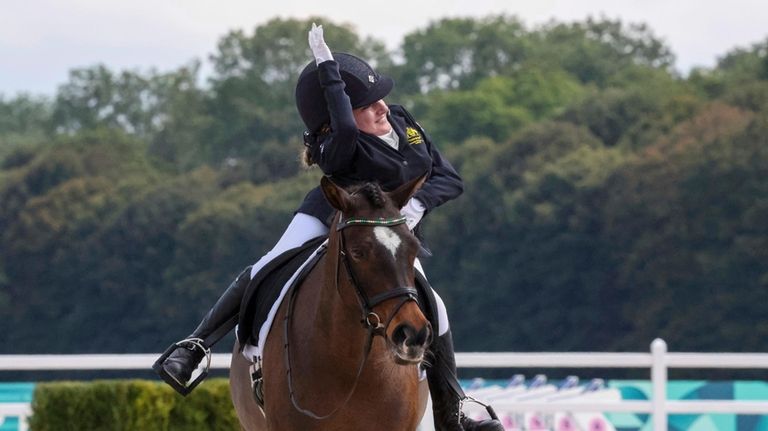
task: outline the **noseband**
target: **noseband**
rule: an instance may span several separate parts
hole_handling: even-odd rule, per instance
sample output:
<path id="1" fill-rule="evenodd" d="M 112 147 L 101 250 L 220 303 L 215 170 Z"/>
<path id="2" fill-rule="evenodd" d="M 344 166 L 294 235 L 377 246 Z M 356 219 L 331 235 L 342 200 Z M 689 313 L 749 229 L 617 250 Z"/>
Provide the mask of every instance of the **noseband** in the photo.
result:
<path id="1" fill-rule="evenodd" d="M 294 407 L 301 413 L 314 419 L 321 420 L 329 418 L 335 414 L 348 403 L 357 386 L 372 346 L 373 339 L 377 334 L 385 338 L 387 328 L 402 307 L 409 301 L 417 301 L 417 290 L 410 286 L 403 286 L 369 297 L 363 289 L 357 278 L 345 251 L 344 236 L 343 230 L 351 226 L 368 226 L 372 227 L 383 226 L 387 227 L 403 224 L 407 221 L 404 216 L 389 219 L 379 218 L 375 219 L 357 218 L 350 218 L 343 221 L 340 215 L 336 227 L 339 244 L 339 257 L 343 263 L 351 283 L 355 289 L 359 302 L 362 315 L 361 322 L 368 332 L 364 349 L 363 357 L 358 368 L 354 383 L 343 402 L 329 413 L 324 415 L 319 415 L 311 410 L 300 407 L 296 399 L 292 381 L 291 363 L 289 345 L 289 324 L 297 289 L 293 289 L 288 305 L 288 309 L 284 321 L 284 332 L 285 342 L 284 347 L 287 372 L 289 396 Z M 403 297 L 385 323 L 373 309 L 385 301 L 399 297 Z M 337 291 L 339 286 L 338 280 L 339 265 L 337 261 L 334 278 Z"/>

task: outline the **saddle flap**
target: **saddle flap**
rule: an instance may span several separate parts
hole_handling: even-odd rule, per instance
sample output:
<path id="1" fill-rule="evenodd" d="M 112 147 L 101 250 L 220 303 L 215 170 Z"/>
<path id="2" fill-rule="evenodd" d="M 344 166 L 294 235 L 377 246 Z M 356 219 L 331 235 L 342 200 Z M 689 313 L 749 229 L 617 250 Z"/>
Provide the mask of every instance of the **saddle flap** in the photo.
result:
<path id="1" fill-rule="evenodd" d="M 240 309 L 237 336 L 241 346 L 248 344 L 258 345 L 259 330 L 265 322 L 270 311 L 286 283 L 328 237 L 320 236 L 307 242 L 301 246 L 287 251 L 278 256 L 262 268 L 251 280 L 246 289 Z M 316 261 L 305 267 L 305 274 L 307 268 L 315 265 Z M 301 278 L 297 276 L 297 281 Z"/>

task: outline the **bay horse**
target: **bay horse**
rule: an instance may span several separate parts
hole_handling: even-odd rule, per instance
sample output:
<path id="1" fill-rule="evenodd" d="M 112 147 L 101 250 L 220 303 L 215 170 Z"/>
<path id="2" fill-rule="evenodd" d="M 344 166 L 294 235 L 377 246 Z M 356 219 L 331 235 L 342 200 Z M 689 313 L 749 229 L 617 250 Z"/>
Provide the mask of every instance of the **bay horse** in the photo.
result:
<path id="1" fill-rule="evenodd" d="M 424 181 L 424 177 L 409 182 L 388 194 L 371 182 L 348 192 L 323 176 L 320 185 L 326 198 L 337 211 L 330 230 L 326 252 L 302 282 L 286 295 L 279 308 L 264 346 L 262 362 L 264 410 L 254 400 L 249 370 L 250 364 L 239 352 L 239 346 L 235 345 L 230 370 L 231 395 L 241 425 L 245 431 L 328 430 L 415 430 L 424 414 L 428 392 L 427 382 L 420 378 L 420 366 L 431 340 L 432 330 L 416 299 L 414 263 L 420 244 L 408 228 L 399 210 Z"/>

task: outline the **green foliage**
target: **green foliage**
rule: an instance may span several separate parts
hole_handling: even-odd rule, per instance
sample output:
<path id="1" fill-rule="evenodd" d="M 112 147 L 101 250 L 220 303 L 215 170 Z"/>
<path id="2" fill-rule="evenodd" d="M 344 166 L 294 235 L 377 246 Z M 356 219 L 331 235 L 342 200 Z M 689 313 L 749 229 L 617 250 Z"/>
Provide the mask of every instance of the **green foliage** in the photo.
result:
<path id="1" fill-rule="evenodd" d="M 300 171 L 301 125 L 293 102 L 293 81 L 310 58 L 305 33 L 313 21 L 324 24 L 331 48 L 361 54 L 399 83 L 388 101 L 406 104 L 465 180 L 465 195 L 429 214 L 425 222 L 428 243 L 435 255 L 423 263 L 450 310 L 459 349 L 547 350 L 643 349 L 657 335 L 684 349 L 760 350 L 768 328 L 759 324 L 768 280 L 767 184 L 768 84 L 766 41 L 727 53 L 714 69 L 699 69 L 684 79 L 671 70 L 672 53 L 648 28 L 604 19 L 527 28 L 513 16 L 441 19 L 406 36 L 398 53 L 388 53 L 380 41 L 361 38 L 351 26 L 312 16 L 306 20 L 274 19 L 248 32 L 237 30 L 224 35 L 211 59 L 214 71 L 206 88 L 197 85 L 200 64 L 193 62 L 172 72 L 111 71 L 104 66 L 75 69 L 53 100 L 24 96 L 0 101 L 0 350 L 11 352 L 155 351 L 190 331 L 235 275 L 272 247 L 306 193 L 318 184 L 319 170 Z M 146 401 L 158 423 L 177 423 L 173 398 Z M 103 393 L 134 393 L 112 387 Z"/>
<path id="2" fill-rule="evenodd" d="M 718 61 L 717 69 L 730 76 L 734 79 L 747 80 L 768 80 L 768 39 L 758 43 L 754 44 L 748 49 L 737 48 L 728 53 Z"/>
<path id="3" fill-rule="evenodd" d="M 670 68 L 674 58 L 670 50 L 661 40 L 654 36 L 647 26 L 640 24 L 625 25 L 618 20 L 588 18 L 585 22 L 577 22 L 566 24 L 554 22 L 544 26 L 540 31 L 534 34 L 535 43 L 531 47 L 533 61 L 552 66 L 557 66 L 576 76 L 582 82 L 587 83 L 591 82 L 603 86 L 616 74 L 628 67 L 639 65 L 666 70 Z"/>
<path id="4" fill-rule="evenodd" d="M 483 136 L 498 140 L 508 137 L 511 133 L 530 121 L 530 114 L 523 108 L 506 104 L 502 94 L 480 90 L 473 91 L 464 91 L 433 93 L 425 101 L 429 108 L 429 114 L 425 116 L 425 125 L 437 142 L 458 143 L 470 137 L 477 136 Z M 457 122 L 457 113 L 461 118 Z"/>
<path id="5" fill-rule="evenodd" d="M 711 70 L 707 69 L 696 69 L 690 74 L 689 81 L 704 94 L 711 98 L 717 98 L 724 97 L 734 101 L 745 107 L 758 110 L 764 107 L 763 89 L 762 88 L 768 80 L 768 39 L 759 43 L 753 44 L 749 49 L 735 48 L 719 59 L 717 67 Z M 751 94 L 751 90 L 757 90 L 757 94 Z"/>
<path id="6" fill-rule="evenodd" d="M 482 78 L 504 74 L 512 70 L 526 58 L 529 49 L 527 41 L 523 37 L 526 31 L 521 22 L 516 18 L 501 15 L 479 19 L 465 18 L 446 18 L 430 24 L 425 29 L 416 31 L 405 36 L 402 47 L 405 63 L 394 72 L 401 94 L 431 91 L 437 89 L 463 89 L 470 88 Z"/>
<path id="7" fill-rule="evenodd" d="M 394 73 L 401 88 L 397 95 L 406 95 L 419 92 L 426 93 L 435 90 L 452 90 L 473 88 L 483 78 L 510 75 L 522 68 L 532 66 L 540 70 L 563 70 L 583 83 L 595 83 L 602 87 L 616 74 L 628 67 L 638 65 L 666 70 L 671 67 L 673 57 L 668 47 L 644 25 L 625 25 L 619 21 L 588 19 L 584 22 L 565 24 L 552 22 L 538 29 L 528 30 L 517 18 L 500 15 L 478 19 L 466 18 L 446 18 L 430 24 L 425 29 L 406 35 L 401 47 L 405 61 Z"/>
<path id="8" fill-rule="evenodd" d="M 468 90 L 432 92 L 421 100 L 415 109 L 418 114 L 423 111 L 424 115 L 418 115 L 437 142 L 459 143 L 473 136 L 485 136 L 497 141 L 504 141 L 523 126 L 533 121 L 550 117 L 562 111 L 583 93 L 582 86 L 561 70 L 540 70 L 532 67 L 519 70 L 508 76 L 499 76 L 482 79 L 473 90 Z M 461 116 L 457 122 L 457 115 Z"/>
<path id="9" fill-rule="evenodd" d="M 681 121 L 691 117 L 695 113 L 700 101 L 694 91 L 687 85 L 662 72 L 641 67 L 632 67 L 615 76 L 614 81 L 618 84 L 604 90 L 596 90 L 567 108 L 560 118 L 578 124 L 586 125 L 594 135 L 601 139 L 606 146 L 622 145 L 634 148 L 639 148 L 653 143 L 657 138 L 670 130 Z"/>
<path id="10" fill-rule="evenodd" d="M 40 138 L 43 130 L 47 129 L 50 116 L 50 106 L 48 100 L 44 98 L 21 94 L 13 99 L 6 101 L 0 94 L 0 139 L 7 139 L 14 136 L 32 135 Z"/>
<path id="11" fill-rule="evenodd" d="M 185 92 L 194 92 L 198 65 L 193 64 L 178 71 L 163 75 L 153 70 L 146 75 L 128 70 L 115 74 L 103 65 L 72 70 L 68 82 L 60 88 L 55 103 L 52 119 L 55 130 L 59 132 L 71 132 L 102 127 L 119 129 L 144 139 L 151 138 L 160 131 L 170 108 L 178 104 L 174 98 Z"/>
<path id="12" fill-rule="evenodd" d="M 502 349 L 514 345 L 518 350 L 572 349 L 584 345 L 599 345 L 614 334 L 595 310 L 600 308 L 604 288 L 609 292 L 605 268 L 611 265 L 606 252 L 609 248 L 595 234 L 599 224 L 597 189 L 623 163 L 624 157 L 617 149 L 605 149 L 588 131 L 563 123 L 547 123 L 527 128 L 505 145 L 489 147 L 478 141 L 473 151 L 487 150 L 473 168 L 468 169 L 467 161 L 463 162 L 467 192 L 458 206 L 450 206 L 430 218 L 428 236 L 436 253 L 426 268 L 434 286 L 443 294 L 454 322 L 452 327 L 461 349 Z M 480 286 L 480 293 L 462 286 Z M 472 337 L 478 331 L 484 331 L 484 338 Z M 463 306 L 451 308 L 454 301 Z"/>
<path id="13" fill-rule="evenodd" d="M 238 430 L 239 426 L 230 398 L 228 381 L 224 379 L 209 379 L 185 399 L 162 383 L 137 380 L 111 381 L 41 383 L 36 386 L 32 405 L 33 415 L 30 419 L 30 429 L 34 431 L 101 430 L 118 431 L 149 430 L 201 430 Z"/>
<path id="14" fill-rule="evenodd" d="M 606 186 L 606 236 L 614 243 L 617 262 L 615 285 L 627 296 L 623 310 L 630 330 L 642 337 L 661 336 L 683 349 L 729 350 L 740 351 L 766 334 L 765 326 L 742 323 L 756 322 L 759 306 L 765 299 L 766 266 L 763 251 L 766 244 L 766 229 L 754 217 L 765 217 L 765 200 L 756 197 L 764 195 L 768 189 L 766 177 L 757 173 L 766 170 L 766 149 L 758 137 L 765 132 L 765 118 L 756 118 L 748 113 L 720 104 L 712 104 L 690 121 L 680 125 L 669 138 L 642 153 Z M 622 348 L 630 345 L 626 339 L 615 343 Z"/>

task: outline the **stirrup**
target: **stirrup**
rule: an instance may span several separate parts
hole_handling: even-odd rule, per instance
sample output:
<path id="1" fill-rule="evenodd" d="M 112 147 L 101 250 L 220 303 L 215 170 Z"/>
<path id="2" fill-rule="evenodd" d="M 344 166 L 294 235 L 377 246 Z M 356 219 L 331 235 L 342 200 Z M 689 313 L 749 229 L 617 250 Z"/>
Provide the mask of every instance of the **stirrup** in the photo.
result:
<path id="1" fill-rule="evenodd" d="M 152 368 L 161 378 L 164 381 L 180 394 L 186 396 L 207 377 L 210 368 L 211 360 L 211 351 L 202 344 L 203 340 L 199 338 L 188 338 L 172 344 L 153 364 Z M 180 382 L 173 376 L 164 369 L 163 364 L 168 357 L 178 348 L 187 348 L 191 350 L 198 349 L 202 350 L 206 357 L 206 363 L 204 368 L 200 374 L 193 380 L 189 382 Z"/>
<path id="2" fill-rule="evenodd" d="M 473 402 L 480 405 L 484 407 L 492 420 L 496 420 L 499 421 L 499 419 L 493 408 L 488 404 L 482 402 L 468 395 L 464 395 L 464 398 L 461 399 L 459 403 L 459 415 L 461 418 L 464 403 L 467 401 Z"/>

